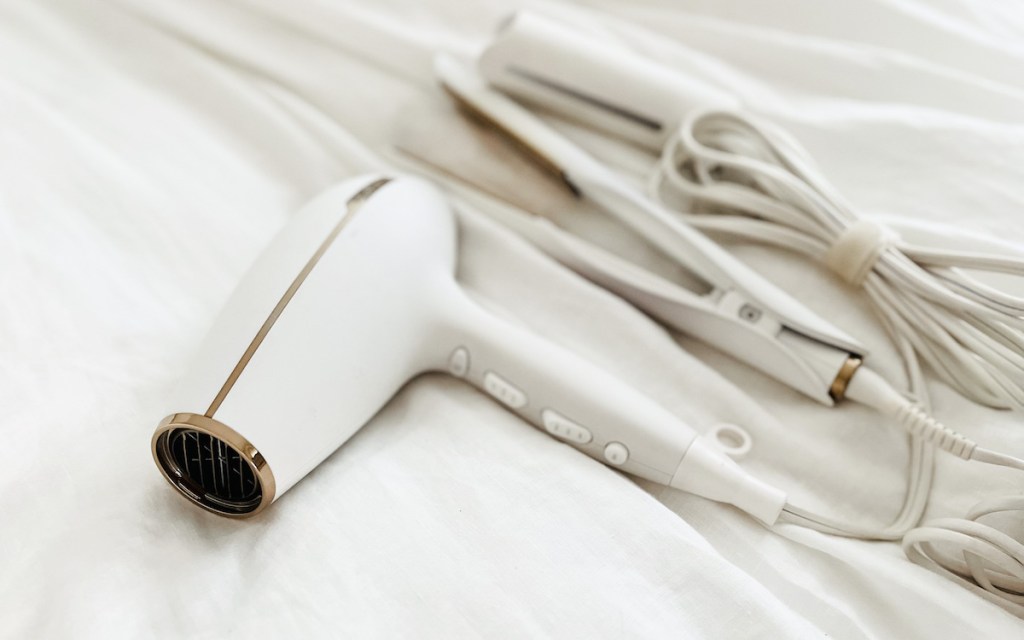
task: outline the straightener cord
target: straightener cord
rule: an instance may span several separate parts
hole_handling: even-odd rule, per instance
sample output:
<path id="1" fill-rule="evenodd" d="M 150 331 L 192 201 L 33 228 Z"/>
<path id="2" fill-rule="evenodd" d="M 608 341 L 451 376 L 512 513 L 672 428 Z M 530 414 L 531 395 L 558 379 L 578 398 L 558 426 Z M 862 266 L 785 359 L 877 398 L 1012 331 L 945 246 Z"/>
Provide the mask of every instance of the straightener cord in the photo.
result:
<path id="1" fill-rule="evenodd" d="M 920 366 L 922 361 L 966 397 L 995 408 L 1024 407 L 1024 299 L 996 290 L 964 272 L 968 270 L 1024 275 L 1024 259 L 922 247 L 903 241 L 893 232 L 858 215 L 817 170 L 805 150 L 781 129 L 734 111 L 706 110 L 692 112 L 665 148 L 650 187 L 651 195 L 668 205 L 684 200 L 687 209 L 703 208 L 707 213 L 679 213 L 687 222 L 706 231 L 791 250 L 823 263 L 852 285 L 862 287 L 904 360 L 915 397 L 927 402 Z M 918 526 L 931 485 L 933 450 L 938 447 L 965 459 L 1024 471 L 1024 460 L 984 449 L 934 420 L 921 408 L 898 394 L 877 375 L 866 368 L 855 375 L 847 396 L 892 418 L 908 431 L 912 443 L 907 497 L 899 517 L 891 526 L 877 529 L 839 521 L 788 504 L 782 520 L 833 534 L 872 539 L 900 540 L 909 559 L 948 577 L 1024 618 L 1024 544 L 981 520 L 997 514 L 1024 514 L 1024 496 L 993 498 L 976 505 L 965 518 L 941 518 Z"/>
<path id="2" fill-rule="evenodd" d="M 965 270 L 996 272 L 1024 276 L 1024 258 L 931 248 L 910 244 L 876 223 L 861 218 L 818 171 L 804 149 L 780 128 L 734 111 L 702 110 L 691 113 L 665 148 L 650 186 L 651 194 L 665 204 L 685 199 L 688 208 L 703 207 L 708 214 L 681 214 L 688 223 L 709 232 L 725 234 L 794 251 L 824 263 L 851 284 L 862 287 L 893 338 L 905 340 L 912 346 L 911 357 L 925 362 L 937 375 L 968 398 L 987 406 L 999 408 L 1024 407 L 1024 298 L 1001 292 L 969 275 Z"/>

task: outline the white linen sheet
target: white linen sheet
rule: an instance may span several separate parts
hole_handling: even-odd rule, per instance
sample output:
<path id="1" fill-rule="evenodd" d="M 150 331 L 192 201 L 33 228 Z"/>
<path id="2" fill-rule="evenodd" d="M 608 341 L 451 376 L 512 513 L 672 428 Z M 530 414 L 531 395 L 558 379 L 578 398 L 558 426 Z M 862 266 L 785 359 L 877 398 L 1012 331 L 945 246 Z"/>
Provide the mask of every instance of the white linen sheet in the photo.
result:
<path id="1" fill-rule="evenodd" d="M 238 523 L 201 512 L 174 495 L 155 470 L 147 448 L 170 391 L 233 285 L 293 210 L 330 183 L 388 163 L 393 132 L 405 105 L 434 94 L 429 52 L 441 48 L 471 52 L 513 8 L 529 6 L 588 28 L 728 88 L 803 141 L 837 185 L 867 214 L 898 214 L 944 221 L 1024 242 L 1024 12 L 1014 3 L 955 0 L 767 0 L 594 0 L 577 4 L 390 0 L 372 2 L 175 0 L 0 2 L 0 408 L 0 637 L 366 637 L 1021 638 L 1024 622 L 989 602 L 905 560 L 898 545 L 838 539 L 788 526 L 772 533 L 731 508 L 627 478 L 530 428 L 469 387 L 440 375 L 412 382 L 359 434 L 262 516 Z M 697 343 L 674 337 L 622 302 L 580 280 L 475 212 L 463 209 L 459 278 L 480 300 L 606 367 L 702 429 L 727 420 L 752 431 L 756 449 L 744 463 L 810 507 L 882 525 L 900 508 L 906 441 L 892 426 L 855 407 L 827 410 Z M 735 247 L 740 256 L 869 344 L 878 369 L 901 381 L 900 365 L 859 295 L 794 257 L 755 247 Z M 1019 474 L 973 467 L 942 456 L 928 515 L 960 515 L 982 497 L 1020 492 Z M 939 417 L 989 447 L 1024 456 L 1021 414 L 980 409 L 936 383 L 930 390 Z M 635 171 L 644 161 L 617 155 L 608 159 Z"/>

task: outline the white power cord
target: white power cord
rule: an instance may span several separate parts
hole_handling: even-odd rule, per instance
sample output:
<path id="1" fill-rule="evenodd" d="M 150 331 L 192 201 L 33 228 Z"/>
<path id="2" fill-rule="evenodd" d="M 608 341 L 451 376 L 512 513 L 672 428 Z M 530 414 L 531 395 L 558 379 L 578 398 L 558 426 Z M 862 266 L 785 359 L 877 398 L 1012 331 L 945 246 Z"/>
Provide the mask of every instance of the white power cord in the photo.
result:
<path id="1" fill-rule="evenodd" d="M 1024 615 L 1024 545 L 1006 533 L 978 520 L 996 513 L 1024 514 L 1024 496 L 1011 496 L 986 500 L 972 508 L 966 518 L 940 518 L 909 530 L 902 538 L 902 544 L 908 559 L 949 577 L 1019 615 Z M 970 461 L 975 461 L 1024 471 L 1024 460 L 983 448 L 964 436 L 944 426 L 925 411 L 899 394 L 878 374 L 862 367 L 852 378 L 847 389 L 847 398 L 874 408 L 884 415 L 893 418 L 916 439 Z M 834 533 L 864 537 L 863 532 L 842 524 L 828 521 L 789 505 L 785 511 L 787 520 Z"/>
<path id="2" fill-rule="evenodd" d="M 1024 275 L 1024 260 L 970 252 L 937 250 L 907 243 L 882 225 L 860 218 L 817 170 L 803 148 L 781 129 L 732 111 L 705 110 L 692 113 L 666 146 L 650 188 L 657 200 L 685 198 L 689 207 L 711 205 L 707 214 L 679 213 L 687 222 L 703 229 L 791 250 L 820 261 L 852 285 L 863 287 L 904 360 L 915 396 L 926 401 L 919 359 L 968 398 L 993 407 L 1024 407 L 1024 299 L 998 291 L 963 272 L 962 268 Z M 907 430 L 911 440 L 908 492 L 899 516 L 891 525 L 878 529 L 839 521 L 787 504 L 782 520 L 833 534 L 867 539 L 900 540 L 909 559 L 948 577 L 1024 617 L 1024 544 L 980 520 L 997 513 L 1024 513 L 1024 495 L 992 499 L 975 506 L 965 518 L 941 518 L 919 526 L 932 484 L 934 449 L 942 449 L 963 459 L 1024 470 L 1024 460 L 987 450 L 935 420 L 925 409 L 903 397 L 875 372 L 863 367 L 852 378 L 845 397 L 873 407 Z"/>
<path id="3" fill-rule="evenodd" d="M 1024 275 L 1024 258 L 932 249 L 905 242 L 891 230 L 858 216 L 818 171 L 804 149 L 781 129 L 732 110 L 699 110 L 691 113 L 665 148 L 651 184 L 652 195 L 660 200 L 686 198 L 691 206 L 711 206 L 708 214 L 679 214 L 695 227 L 792 250 L 822 262 L 852 285 L 863 287 L 893 338 L 905 340 L 912 346 L 911 358 L 919 358 L 964 395 L 984 405 L 1001 408 L 1024 407 L 1024 299 L 1001 292 L 964 273 L 964 269 Z"/>

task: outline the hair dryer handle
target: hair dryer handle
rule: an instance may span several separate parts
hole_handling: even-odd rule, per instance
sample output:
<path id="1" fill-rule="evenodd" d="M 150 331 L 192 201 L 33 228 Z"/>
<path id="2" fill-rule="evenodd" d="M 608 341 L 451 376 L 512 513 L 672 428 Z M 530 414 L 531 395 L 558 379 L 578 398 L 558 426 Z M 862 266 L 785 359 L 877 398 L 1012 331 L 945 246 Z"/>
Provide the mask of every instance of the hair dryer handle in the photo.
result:
<path id="1" fill-rule="evenodd" d="M 459 291 L 455 311 L 443 315 L 450 319 L 451 340 L 440 341 L 454 347 L 446 356 L 446 372 L 469 382 L 535 426 L 592 457 L 626 473 L 734 505 L 768 523 L 775 521 L 785 501 L 785 495 L 748 475 L 728 457 L 706 444 L 691 427 L 643 394 L 575 354 L 484 310 Z"/>

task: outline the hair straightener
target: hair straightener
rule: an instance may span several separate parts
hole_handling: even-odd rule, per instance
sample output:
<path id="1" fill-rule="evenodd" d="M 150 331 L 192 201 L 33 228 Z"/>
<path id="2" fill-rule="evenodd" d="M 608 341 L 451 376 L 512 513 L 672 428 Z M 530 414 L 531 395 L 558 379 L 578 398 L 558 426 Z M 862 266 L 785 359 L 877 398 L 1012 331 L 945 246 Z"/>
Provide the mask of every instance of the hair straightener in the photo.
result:
<path id="1" fill-rule="evenodd" d="M 706 80 L 668 68 L 625 47 L 601 41 L 580 30 L 538 14 L 522 12 L 510 17 L 480 54 L 477 67 L 485 83 L 524 102 L 632 142 L 662 155 L 649 187 L 651 198 L 669 207 L 670 215 L 698 228 L 796 252 L 817 261 L 853 286 L 862 287 L 906 361 L 916 391 L 923 393 L 916 360 L 919 356 L 938 376 L 975 402 L 1001 408 L 1024 406 L 1024 298 L 1003 292 L 975 275 L 986 272 L 1024 276 L 1024 249 L 980 234 L 902 218 L 862 218 L 816 168 L 807 151 L 788 133 L 753 114 L 740 99 Z"/>
<path id="2" fill-rule="evenodd" d="M 594 281 L 598 281 L 676 329 L 695 336 L 774 377 L 823 404 L 830 405 L 840 399 L 867 351 L 862 345 L 772 284 L 692 227 L 676 219 L 669 211 L 626 183 L 620 177 L 521 106 L 485 85 L 472 68 L 455 58 L 441 53 L 436 59 L 435 72 L 447 92 L 474 115 L 508 135 L 565 183 L 570 192 L 589 200 L 627 225 L 686 270 L 696 284 L 694 289 L 673 288 L 670 294 L 642 274 L 622 269 L 622 262 L 553 228 L 543 235 L 553 241 L 531 234 L 550 253 Z"/>

